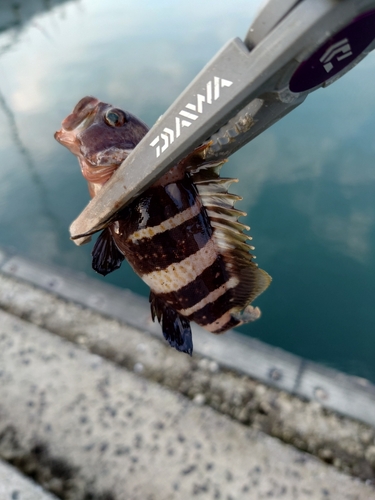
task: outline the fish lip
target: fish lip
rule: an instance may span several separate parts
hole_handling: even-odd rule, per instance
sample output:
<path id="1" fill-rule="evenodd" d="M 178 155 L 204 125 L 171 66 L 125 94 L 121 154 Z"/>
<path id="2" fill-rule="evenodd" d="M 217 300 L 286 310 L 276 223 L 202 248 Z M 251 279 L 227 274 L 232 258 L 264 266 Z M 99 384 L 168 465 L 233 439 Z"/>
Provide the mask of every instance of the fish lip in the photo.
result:
<path id="1" fill-rule="evenodd" d="M 67 131 L 63 128 L 61 128 L 61 129 L 55 132 L 54 137 L 58 142 L 67 148 L 74 154 L 79 154 L 80 150 L 80 143 L 77 139 L 76 135 L 71 132 Z"/>
<path id="2" fill-rule="evenodd" d="M 97 98 L 90 96 L 86 96 L 77 103 L 72 112 L 62 122 L 62 128 L 67 131 L 72 131 L 83 126 L 87 119 L 94 113 L 95 113 L 100 102 Z"/>

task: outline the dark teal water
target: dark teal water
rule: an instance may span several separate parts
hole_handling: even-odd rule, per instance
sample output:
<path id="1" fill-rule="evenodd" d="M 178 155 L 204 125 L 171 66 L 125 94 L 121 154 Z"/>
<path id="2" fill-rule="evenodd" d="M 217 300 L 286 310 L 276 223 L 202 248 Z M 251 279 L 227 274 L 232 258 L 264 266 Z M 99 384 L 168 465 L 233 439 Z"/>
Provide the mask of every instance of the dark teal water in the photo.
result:
<path id="1" fill-rule="evenodd" d="M 156 3 L 107 0 L 48 2 L 29 0 L 15 10 L 0 3 L 0 245 L 13 247 L 20 253 L 38 261 L 57 264 L 95 276 L 90 267 L 90 245 L 78 248 L 69 239 L 68 227 L 88 201 L 87 188 L 74 157 L 54 141 L 53 133 L 80 98 L 89 94 L 129 110 L 151 125 L 179 94 L 203 66 L 229 38 L 245 35 L 259 1 L 220 2 L 211 0 L 182 2 L 162 1 Z M 244 222 L 250 225 L 259 265 L 273 276 L 273 284 L 257 301 L 264 314 L 259 322 L 240 328 L 241 332 L 310 359 L 375 381 L 375 93 L 374 89 L 375 57 L 372 53 L 352 71 L 329 88 L 315 92 L 304 104 L 231 158 L 222 175 L 240 178 L 234 189 L 245 199 L 237 206 L 249 213 Z M 148 289 L 125 264 L 123 269 L 106 278 L 109 282 L 148 295 Z"/>

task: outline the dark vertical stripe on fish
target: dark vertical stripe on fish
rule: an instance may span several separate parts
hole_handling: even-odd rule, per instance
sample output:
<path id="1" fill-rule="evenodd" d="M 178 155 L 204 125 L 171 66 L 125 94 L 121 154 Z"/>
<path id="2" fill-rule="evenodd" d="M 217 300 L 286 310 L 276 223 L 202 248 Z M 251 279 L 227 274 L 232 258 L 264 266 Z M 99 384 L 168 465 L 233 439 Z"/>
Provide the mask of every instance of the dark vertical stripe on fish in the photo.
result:
<path id="1" fill-rule="evenodd" d="M 229 279 L 229 275 L 226 270 L 224 261 L 222 255 L 218 254 L 214 263 L 203 271 L 198 277 L 182 288 L 175 292 L 159 294 L 160 299 L 164 301 L 177 309 L 186 309 L 191 307 L 203 300 L 211 292 L 223 285 Z"/>
<path id="2" fill-rule="evenodd" d="M 133 238 L 126 241 L 126 252 L 134 255 L 133 262 L 134 269 L 142 275 L 157 270 L 164 269 L 173 263 L 179 262 L 185 258 L 195 253 L 206 245 L 212 234 L 212 230 L 204 210 L 200 214 L 171 229 L 165 231 L 148 238 L 136 239 L 136 233 L 133 233 Z"/>

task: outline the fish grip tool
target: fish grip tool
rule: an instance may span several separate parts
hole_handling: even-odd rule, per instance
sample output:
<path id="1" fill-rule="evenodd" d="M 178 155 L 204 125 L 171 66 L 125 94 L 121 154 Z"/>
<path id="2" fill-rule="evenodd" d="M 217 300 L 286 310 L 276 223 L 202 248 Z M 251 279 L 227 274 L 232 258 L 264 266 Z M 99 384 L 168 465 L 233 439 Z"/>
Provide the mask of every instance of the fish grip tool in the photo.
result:
<path id="1" fill-rule="evenodd" d="M 375 46 L 375 0 L 270 0 L 258 14 L 252 24 L 244 41 L 236 38 L 228 42 L 211 60 L 155 124 L 73 223 L 70 228 L 71 238 L 78 245 L 88 242 L 92 234 L 106 226 L 114 214 L 151 185 L 181 159 L 202 143 L 209 141 L 210 145 L 206 153 L 206 159 L 216 160 L 228 157 L 303 102 L 309 93 L 338 79 L 369 53 Z"/>

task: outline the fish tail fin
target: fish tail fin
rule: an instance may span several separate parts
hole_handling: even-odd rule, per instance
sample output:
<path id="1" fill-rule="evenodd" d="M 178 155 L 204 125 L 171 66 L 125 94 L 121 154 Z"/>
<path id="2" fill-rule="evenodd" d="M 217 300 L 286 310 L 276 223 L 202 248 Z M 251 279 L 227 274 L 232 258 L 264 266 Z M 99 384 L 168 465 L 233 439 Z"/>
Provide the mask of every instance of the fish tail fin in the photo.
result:
<path id="1" fill-rule="evenodd" d="M 164 337 L 170 345 L 179 351 L 192 355 L 193 349 L 192 334 L 189 320 L 177 313 L 178 312 L 158 298 L 156 294 L 151 291 L 149 300 L 150 300 L 151 313 L 153 321 L 157 318 L 159 323 L 161 324 Z"/>
<path id="2" fill-rule="evenodd" d="M 243 324 L 251 322 L 258 320 L 261 316 L 261 312 L 259 308 L 260 307 L 253 307 L 252 305 L 248 305 L 246 308 L 241 311 L 237 312 L 232 312 L 231 315 L 234 319 L 240 322 L 240 324 Z"/>

